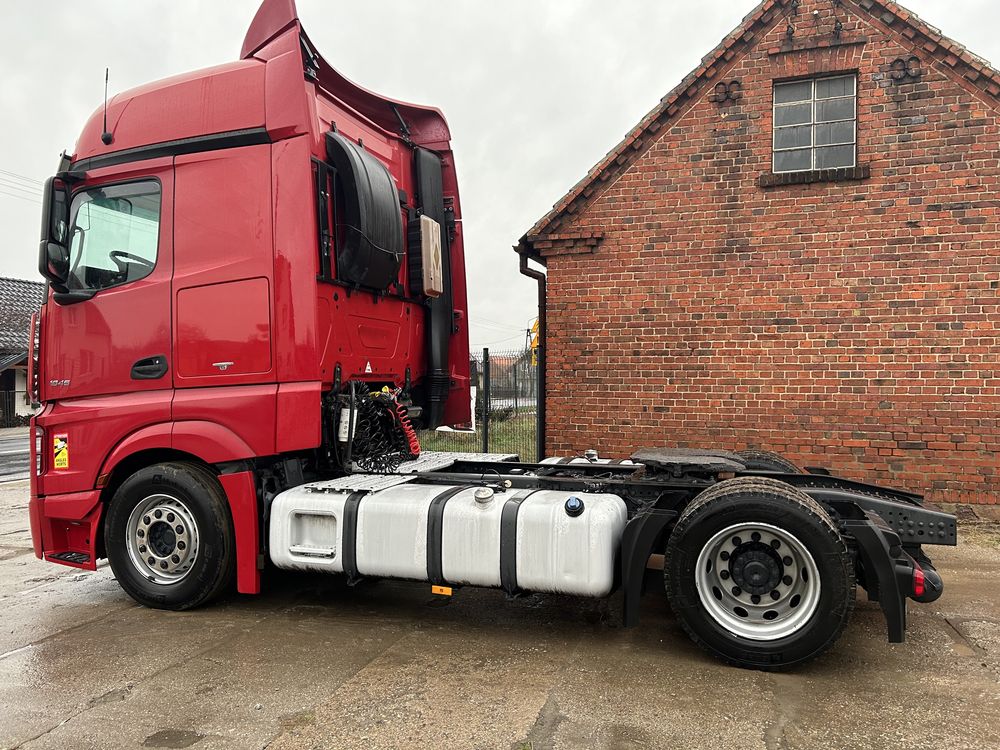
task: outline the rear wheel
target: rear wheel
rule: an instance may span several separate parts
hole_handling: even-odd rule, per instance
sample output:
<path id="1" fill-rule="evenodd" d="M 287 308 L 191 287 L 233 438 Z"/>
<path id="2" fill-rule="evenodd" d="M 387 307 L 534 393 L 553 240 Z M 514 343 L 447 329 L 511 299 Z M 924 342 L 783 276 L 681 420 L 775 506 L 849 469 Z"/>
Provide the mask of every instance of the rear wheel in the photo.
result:
<path id="1" fill-rule="evenodd" d="M 791 461 L 775 452 L 753 449 L 744 449 L 736 453 L 749 470 L 762 471 L 771 471 L 785 473 L 802 473 L 801 469 Z"/>
<path id="2" fill-rule="evenodd" d="M 133 474 L 115 491 L 105 524 L 105 544 L 112 570 L 123 589 L 139 603 L 152 607 L 177 610 L 188 609 L 209 602 L 232 582 L 235 566 L 234 534 L 226 497 L 215 476 L 205 468 L 194 464 L 177 462 L 152 465 Z"/>
<path id="3" fill-rule="evenodd" d="M 666 589 L 673 610 L 692 639 L 713 654 L 741 667 L 772 669 L 789 667 L 819 655 L 833 644 L 848 621 L 856 597 L 853 560 L 834 523 L 820 505 L 799 490 L 776 480 L 762 477 L 747 477 L 723 481 L 698 496 L 683 512 L 668 541 L 664 572 Z"/>

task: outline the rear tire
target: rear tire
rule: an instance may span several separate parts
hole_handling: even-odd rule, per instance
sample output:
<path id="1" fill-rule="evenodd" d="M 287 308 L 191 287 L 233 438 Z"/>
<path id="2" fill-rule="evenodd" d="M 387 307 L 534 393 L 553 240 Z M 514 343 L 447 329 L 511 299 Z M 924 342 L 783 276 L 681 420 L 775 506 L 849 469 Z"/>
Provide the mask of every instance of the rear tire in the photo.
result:
<path id="1" fill-rule="evenodd" d="M 785 473 L 804 473 L 797 465 L 779 454 L 769 451 L 753 449 L 744 449 L 736 453 L 745 464 L 750 471 L 769 471 Z"/>
<path id="2" fill-rule="evenodd" d="M 669 538 L 664 566 L 665 586 L 671 606 L 688 635 L 705 650 L 738 667 L 770 670 L 788 668 L 818 656 L 836 641 L 848 621 L 856 597 L 853 559 L 831 518 L 818 503 L 802 492 L 779 481 L 763 477 L 743 477 L 723 481 L 702 493 L 684 510 Z"/>
<path id="3" fill-rule="evenodd" d="M 204 467 L 192 463 L 172 462 L 145 467 L 129 477 L 115 492 L 105 524 L 105 545 L 111 567 L 120 585 L 134 599 L 145 606 L 173 610 L 189 609 L 207 603 L 232 584 L 235 571 L 235 549 L 231 518 L 226 497 L 216 477 Z"/>

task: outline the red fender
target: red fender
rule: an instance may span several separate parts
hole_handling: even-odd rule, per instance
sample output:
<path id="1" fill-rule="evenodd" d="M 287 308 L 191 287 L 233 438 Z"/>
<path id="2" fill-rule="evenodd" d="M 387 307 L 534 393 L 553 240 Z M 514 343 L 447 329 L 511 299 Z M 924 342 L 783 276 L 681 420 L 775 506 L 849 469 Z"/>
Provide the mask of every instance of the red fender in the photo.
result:
<path id="1" fill-rule="evenodd" d="M 228 428 L 214 422 L 190 420 L 173 423 L 171 448 L 195 455 L 210 464 L 255 457 L 255 453 L 244 440 Z"/>
<path id="2" fill-rule="evenodd" d="M 173 423 L 162 423 L 145 427 L 129 435 L 117 445 L 104 463 L 99 476 L 106 476 L 125 458 L 142 450 L 170 448 L 193 455 L 210 464 L 249 458 L 254 455 L 247 443 L 229 429 L 212 422 L 191 420 Z M 228 500 L 234 528 L 237 572 L 237 590 L 242 593 L 260 593 L 260 579 L 257 561 L 259 550 L 258 514 L 256 489 L 252 472 L 244 472 L 220 475 L 219 480 Z"/>
<path id="3" fill-rule="evenodd" d="M 98 475 L 99 485 L 102 477 L 106 478 L 109 473 L 124 459 L 131 455 L 140 451 L 154 449 L 166 449 L 171 447 L 171 431 L 172 425 L 168 423 L 161 423 L 144 427 L 125 437 L 112 451 L 104 463 Z"/>

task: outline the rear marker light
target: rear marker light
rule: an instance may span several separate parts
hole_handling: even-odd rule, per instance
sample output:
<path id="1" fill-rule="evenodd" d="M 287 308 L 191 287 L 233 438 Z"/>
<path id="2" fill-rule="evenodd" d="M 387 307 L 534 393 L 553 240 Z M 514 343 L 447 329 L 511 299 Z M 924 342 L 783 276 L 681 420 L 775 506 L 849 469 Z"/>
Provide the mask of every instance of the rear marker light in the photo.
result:
<path id="1" fill-rule="evenodd" d="M 913 571 L 913 592 L 916 597 L 922 597 L 925 593 L 925 576 L 923 570 L 916 564 Z"/>

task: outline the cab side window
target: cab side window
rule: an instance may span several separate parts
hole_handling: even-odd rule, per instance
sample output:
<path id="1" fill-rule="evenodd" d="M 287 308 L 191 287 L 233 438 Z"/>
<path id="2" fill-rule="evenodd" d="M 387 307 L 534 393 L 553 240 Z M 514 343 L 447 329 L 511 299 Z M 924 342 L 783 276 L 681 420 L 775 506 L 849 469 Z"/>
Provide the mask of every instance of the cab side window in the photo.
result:
<path id="1" fill-rule="evenodd" d="M 159 233 L 161 190 L 158 181 L 144 181 L 86 189 L 75 194 L 71 205 L 70 270 L 67 287 L 72 290 L 99 290 L 135 281 L 149 275 L 156 265 Z"/>

